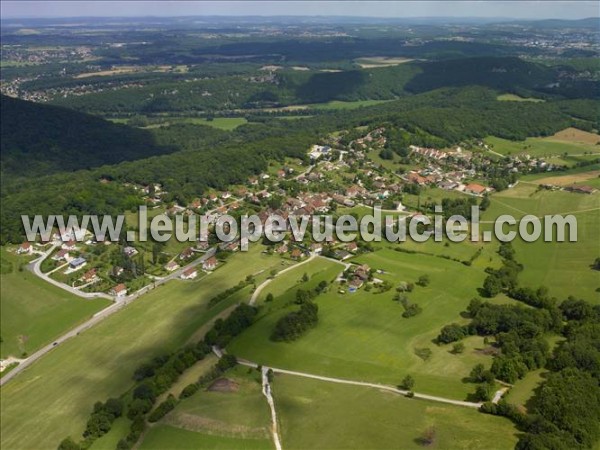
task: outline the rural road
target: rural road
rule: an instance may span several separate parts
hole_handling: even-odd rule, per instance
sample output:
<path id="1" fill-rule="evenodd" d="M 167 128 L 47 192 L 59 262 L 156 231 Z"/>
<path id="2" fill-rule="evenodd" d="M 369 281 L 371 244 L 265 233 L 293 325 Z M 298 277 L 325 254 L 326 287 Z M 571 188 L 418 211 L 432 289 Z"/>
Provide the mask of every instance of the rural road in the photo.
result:
<path id="1" fill-rule="evenodd" d="M 271 411 L 272 423 L 272 431 L 273 439 L 276 449 L 277 450 L 282 450 L 279 434 L 278 427 L 278 420 L 273 397 L 271 392 L 271 388 L 268 375 L 269 368 L 263 367 L 261 371 L 262 373 L 262 380 L 263 394 L 267 399 Z"/>
<path id="2" fill-rule="evenodd" d="M 142 288 L 134 293 L 122 299 L 116 299 L 105 294 L 95 296 L 98 297 L 105 297 L 115 301 L 113 304 L 93 315 L 90 319 L 69 331 L 56 339 L 51 343 L 40 349 L 25 359 L 17 366 L 0 378 L 0 386 L 4 385 L 40 358 L 67 340 L 76 336 L 118 311 L 144 294 L 169 281 L 178 278 L 184 270 L 198 265 L 215 254 L 216 249 L 212 248 L 201 257 L 187 265 L 179 269 L 168 276 Z M 55 281 L 41 273 L 40 266 L 42 261 L 53 251 L 51 250 L 39 259 L 34 261 L 30 266 L 35 274 L 57 286 L 67 291 L 76 290 L 62 283 Z"/>
<path id="3" fill-rule="evenodd" d="M 278 373 L 307 378 L 340 384 L 353 385 L 378 389 L 387 391 L 402 395 L 406 395 L 409 391 L 399 389 L 393 386 L 376 383 L 365 382 L 318 375 L 303 372 L 264 366 L 261 367 L 264 369 L 271 369 L 274 373 Z M 443 397 L 429 395 L 414 392 L 414 398 L 418 398 L 432 401 L 477 409 L 481 407 L 482 403 L 469 402 L 451 399 Z M 257 363 L 239 358 L 237 360 L 239 364 L 249 367 L 258 368 L 259 366 Z M 224 355 L 224 350 L 213 346 L 213 353 L 220 358 Z"/>

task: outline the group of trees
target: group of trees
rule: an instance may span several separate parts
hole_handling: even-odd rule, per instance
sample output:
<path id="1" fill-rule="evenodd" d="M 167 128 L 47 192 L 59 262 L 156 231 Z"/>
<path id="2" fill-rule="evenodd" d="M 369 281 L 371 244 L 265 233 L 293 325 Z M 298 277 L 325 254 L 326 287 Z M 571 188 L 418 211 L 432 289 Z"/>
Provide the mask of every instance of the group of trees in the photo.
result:
<path id="1" fill-rule="evenodd" d="M 272 341 L 292 341 L 297 339 L 310 329 L 316 326 L 318 322 L 318 306 L 310 300 L 307 300 L 302 303 L 298 311 L 291 312 L 280 318 L 277 322 L 271 336 Z"/>

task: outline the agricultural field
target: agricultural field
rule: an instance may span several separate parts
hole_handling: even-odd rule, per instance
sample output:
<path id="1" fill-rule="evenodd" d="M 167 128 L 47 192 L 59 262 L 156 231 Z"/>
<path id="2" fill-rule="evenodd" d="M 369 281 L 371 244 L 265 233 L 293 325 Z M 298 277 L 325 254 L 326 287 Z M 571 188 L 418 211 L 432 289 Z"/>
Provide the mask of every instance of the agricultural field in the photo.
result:
<path id="1" fill-rule="evenodd" d="M 192 431 L 227 437 L 258 439 L 270 439 L 269 429 L 271 422 L 269 407 L 265 398 L 262 393 L 261 374 L 257 370 L 242 366 L 238 366 L 225 373 L 223 377 L 215 381 L 209 386 L 190 397 L 181 401 L 174 410 L 161 421 L 170 426 Z"/>
<path id="2" fill-rule="evenodd" d="M 354 258 L 357 262 L 386 272 L 375 276 L 396 285 L 403 281 L 416 281 L 420 275 L 429 274 L 432 283 L 425 288 L 417 287 L 408 295 L 410 300 L 423 308 L 423 313 L 408 319 L 402 317 L 402 306 L 392 300 L 395 290 L 383 293 L 367 292 L 364 287 L 354 293 L 343 293 L 337 282 L 314 300 L 319 307 L 319 324 L 299 340 L 289 343 L 277 343 L 268 339 L 277 319 L 294 308 L 293 302 L 299 281 L 305 272 L 311 279 L 301 287 L 305 289 L 316 286 L 321 280 L 332 281 L 343 269 L 341 265 L 320 259 L 312 261 L 277 278 L 261 292 L 261 299 L 271 292 L 275 298 L 265 309 L 255 324 L 241 335 L 229 346 L 229 350 L 238 356 L 263 364 L 275 367 L 362 381 L 370 381 L 396 385 L 409 373 L 416 379 L 415 391 L 463 400 L 474 390 L 473 385 L 462 382 L 476 363 L 491 364 L 491 357 L 486 354 L 482 338 L 474 336 L 464 340 L 466 351 L 460 355 L 452 354 L 449 347 L 435 345 L 433 341 L 443 326 L 451 322 L 467 322 L 459 316 L 472 298 L 476 297 L 485 275 L 483 271 L 454 261 L 427 255 L 401 253 L 386 248 Z M 497 301 L 510 301 L 499 297 Z"/>
<path id="3" fill-rule="evenodd" d="M 600 137 L 596 134 L 569 128 L 554 134 L 556 135 L 541 138 L 537 137 L 528 138 L 523 141 L 511 141 L 491 136 L 486 138 L 485 141 L 490 147 L 492 151 L 505 155 L 512 155 L 527 154 L 533 157 L 557 157 L 570 158 L 571 166 L 575 162 L 577 157 L 589 156 L 591 154 L 600 154 L 600 147 L 596 144 L 600 141 Z"/>
<path id="4" fill-rule="evenodd" d="M 158 425 L 150 429 L 147 433 L 142 443 L 139 447 L 140 450 L 161 450 L 168 449 L 172 450 L 196 448 L 207 450 L 271 450 L 273 447 L 272 441 L 265 439 L 249 439 L 226 437 L 184 430 L 165 425 Z"/>
<path id="5" fill-rule="evenodd" d="M 507 94 L 502 94 L 497 97 L 498 102 L 499 101 L 504 101 L 525 102 L 542 102 L 545 100 L 541 99 L 534 98 L 528 97 L 522 97 L 518 95 L 514 94 L 506 93 Z"/>
<path id="6" fill-rule="evenodd" d="M 596 303 L 600 303 L 600 292 L 595 291 L 600 285 L 599 273 L 591 269 L 591 265 L 600 253 L 600 197 L 597 193 L 591 195 L 557 191 L 538 190 L 537 185 L 547 182 L 548 178 L 543 178 L 532 182 L 520 182 L 516 187 L 491 196 L 491 206 L 482 216 L 482 221 L 490 221 L 503 214 L 511 214 L 517 219 L 529 213 L 538 217 L 551 214 L 572 214 L 577 218 L 578 231 L 577 242 L 567 243 L 538 241 L 530 243 L 519 240 L 512 242 L 517 254 L 516 259 L 525 266 L 518 278 L 523 285 L 536 288 L 543 285 L 548 287 L 551 295 L 561 300 L 571 295 Z M 491 225 L 482 223 L 482 229 Z"/>
<path id="7" fill-rule="evenodd" d="M 399 448 L 406 449 L 423 448 L 424 444 L 422 440 L 427 430 L 432 430 L 433 441 L 427 447 L 443 449 L 468 449 L 485 448 L 501 450 L 515 448 L 517 430 L 511 422 L 504 418 L 481 414 L 474 409 L 405 398 L 400 395 L 371 388 L 343 385 L 285 375 L 276 375 L 273 385 L 273 391 L 282 433 L 282 447 L 292 449 Z"/>
<path id="8" fill-rule="evenodd" d="M 2 339 L 1 350 L 2 359 L 9 356 L 20 358 L 25 354 L 31 354 L 78 324 L 89 318 L 95 313 L 110 305 L 111 301 L 104 299 L 84 299 L 71 294 L 40 279 L 22 266 L 28 262 L 28 257 L 15 255 L 4 247 L 0 250 L 2 268 L 0 279 L 0 293 L 2 313 L 1 318 Z"/>
<path id="9" fill-rule="evenodd" d="M 65 436 L 78 437 L 82 431 L 94 402 L 119 395 L 133 385 L 131 375 L 136 367 L 155 356 L 175 349 L 186 343 L 197 330 L 239 299 L 232 297 L 209 309 L 206 304 L 213 296 L 245 279 L 247 275 L 280 266 L 280 258 L 262 254 L 263 246 L 254 245 L 248 253 L 232 255 L 224 265 L 208 276 L 193 282 L 172 281 L 143 296 L 116 314 L 58 347 L 2 388 L 2 448 L 54 449 Z M 44 415 L 44 422 L 40 423 L 32 408 Z"/>

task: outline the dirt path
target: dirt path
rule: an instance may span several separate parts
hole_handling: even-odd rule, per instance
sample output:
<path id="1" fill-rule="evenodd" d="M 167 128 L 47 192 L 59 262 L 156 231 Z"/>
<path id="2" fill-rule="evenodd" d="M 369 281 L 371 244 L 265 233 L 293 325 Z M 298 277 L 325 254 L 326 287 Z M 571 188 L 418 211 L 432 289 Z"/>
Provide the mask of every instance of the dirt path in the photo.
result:
<path id="1" fill-rule="evenodd" d="M 273 441 L 277 450 L 282 450 L 278 427 L 278 421 L 274 401 L 271 390 L 271 386 L 268 377 L 269 367 L 263 367 L 261 373 L 262 371 L 262 390 L 263 394 L 266 398 L 270 408 L 271 412 L 272 421 L 272 425 L 271 429 L 272 433 Z"/>

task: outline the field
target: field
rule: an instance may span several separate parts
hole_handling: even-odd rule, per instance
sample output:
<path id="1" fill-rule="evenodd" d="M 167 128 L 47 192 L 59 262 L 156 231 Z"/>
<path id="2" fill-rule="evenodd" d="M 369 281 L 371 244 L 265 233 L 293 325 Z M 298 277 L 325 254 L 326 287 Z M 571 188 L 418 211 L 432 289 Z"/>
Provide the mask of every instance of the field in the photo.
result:
<path id="1" fill-rule="evenodd" d="M 54 449 L 66 435 L 79 436 L 94 402 L 119 395 L 132 386 L 131 374 L 139 364 L 159 354 L 170 351 L 182 345 L 201 327 L 238 299 L 233 297 L 207 310 L 207 301 L 218 293 L 262 269 L 268 273 L 270 269 L 280 265 L 280 258 L 261 254 L 262 246 L 254 245 L 248 253 L 232 255 L 224 266 L 196 282 L 172 281 L 141 297 L 133 303 L 86 332 L 58 347 L 2 388 L 2 447 L 13 449 Z M 40 414 L 44 416 L 44 422 L 39 421 Z"/>
<path id="2" fill-rule="evenodd" d="M 271 421 L 269 408 L 266 399 L 262 394 L 261 377 L 259 372 L 243 366 L 239 366 L 227 372 L 225 376 L 209 387 L 184 400 L 170 413 L 162 420 L 167 425 L 192 431 L 228 437 L 259 439 L 270 439 L 269 428 Z"/>
<path id="3" fill-rule="evenodd" d="M 196 448 L 206 450 L 270 450 L 274 447 L 269 440 L 255 439 L 247 439 L 224 437 L 184 430 L 164 425 L 158 425 L 149 430 L 143 442 L 139 447 L 140 450 L 162 450 L 167 449 L 171 450 Z"/>
<path id="4" fill-rule="evenodd" d="M 38 349 L 50 343 L 54 339 L 110 304 L 110 301 L 103 299 L 84 299 L 71 294 L 40 279 L 23 267 L 18 268 L 26 262 L 26 257 L 18 256 L 13 253 L 9 253 L 6 248 L 1 248 L 2 272 L 0 276 L 1 320 L 2 337 L 1 352 L 2 358 L 13 356 L 19 358 L 25 353 L 31 354 Z"/>
<path id="5" fill-rule="evenodd" d="M 595 303 L 600 303 L 600 293 L 595 291 L 600 285 L 600 278 L 597 271 L 592 270 L 590 266 L 600 253 L 600 195 L 596 194 L 591 195 L 571 193 L 563 191 L 537 191 L 537 183 L 544 183 L 546 179 L 539 179 L 534 183 L 520 183 L 515 188 L 495 194 L 491 198 L 491 206 L 482 216 L 482 220 L 487 221 L 492 220 L 502 214 L 511 214 L 517 219 L 527 214 L 538 216 L 553 214 L 574 214 L 577 220 L 578 236 L 577 242 L 545 242 L 541 239 L 531 243 L 515 240 L 513 244 L 517 252 L 517 258 L 524 266 L 524 270 L 519 277 L 521 284 L 536 288 L 543 284 L 550 289 L 550 294 L 562 300 L 571 295 L 579 297 Z"/>
<path id="6" fill-rule="evenodd" d="M 419 440 L 428 428 L 434 428 L 434 442 L 426 447 L 442 449 L 513 449 L 516 442 L 516 429 L 507 419 L 482 414 L 472 409 L 405 398 L 399 395 L 374 389 L 342 385 L 284 375 L 277 375 L 273 384 L 273 391 L 282 433 L 282 446 L 287 449 L 302 449 L 391 448 L 414 449 L 423 448 L 424 444 Z"/>
<path id="7" fill-rule="evenodd" d="M 387 102 L 392 100 L 369 100 L 347 101 L 340 101 L 335 100 L 324 103 L 311 104 L 307 106 L 313 109 L 358 109 L 356 108 L 371 106 Z"/>
<path id="8" fill-rule="evenodd" d="M 528 102 L 544 102 L 544 100 L 543 99 L 531 98 L 527 98 L 523 97 L 513 94 L 502 94 L 497 97 L 497 100 L 502 101 Z"/>
<path id="9" fill-rule="evenodd" d="M 206 388 L 179 403 L 176 408 L 150 430 L 144 438 L 140 448 L 179 448 L 180 441 L 182 448 L 258 448 L 262 449 L 271 448 L 269 429 L 270 421 L 270 413 L 266 400 L 262 394 L 261 376 L 258 371 L 242 366 L 237 366 L 229 371 L 221 378 Z M 183 374 L 189 380 L 178 382 L 181 387 L 197 379 L 201 372 L 214 364 L 216 357 L 211 357 L 192 368 L 193 375 Z"/>
<path id="10" fill-rule="evenodd" d="M 533 157 L 559 157 L 563 158 L 567 157 L 570 158 L 559 163 L 563 164 L 571 160 L 571 164 L 579 160 L 576 158 L 600 153 L 600 147 L 591 143 L 594 136 L 600 140 L 598 136 L 591 133 L 581 132 L 576 136 L 569 139 L 569 128 L 552 136 L 541 138 L 536 137 L 527 139 L 523 141 L 511 141 L 494 137 L 488 137 L 484 140 L 490 147 L 492 151 L 505 155 L 512 155 L 527 154 Z"/>
<path id="11" fill-rule="evenodd" d="M 394 290 L 379 294 L 361 289 L 355 293 L 339 293 L 336 284 L 315 300 L 319 307 L 319 325 L 300 339 L 291 343 L 277 343 L 270 341 L 269 337 L 277 319 L 294 308 L 288 306 L 294 299 L 297 283 L 306 271 L 311 279 L 302 288 L 314 286 L 321 280 L 332 281 L 343 268 L 338 264 L 322 260 L 315 260 L 278 278 L 261 292 L 262 299 L 270 292 L 275 296 L 275 301 L 267 306 L 255 325 L 246 331 L 230 345 L 229 350 L 236 355 L 259 363 L 276 367 L 362 381 L 373 381 L 396 385 L 409 373 L 416 379 L 415 391 L 464 400 L 475 387 L 462 381 L 476 363 L 490 364 L 491 358 L 481 351 L 484 347 L 482 338 L 472 337 L 465 340 L 466 349 L 463 355 L 453 355 L 448 347 L 435 345 L 433 341 L 443 326 L 451 322 L 467 322 L 459 316 L 477 292 L 485 275 L 483 271 L 453 261 L 426 255 L 400 253 L 386 248 L 357 258 L 357 263 L 366 263 L 372 268 L 385 270 L 384 274 L 377 273 L 376 277 L 397 284 L 402 281 L 415 281 L 420 275 L 430 274 L 431 284 L 425 288 L 417 287 L 409 296 L 410 302 L 418 303 L 423 309 L 423 313 L 410 319 L 401 318 L 403 307 L 393 301 Z M 427 360 L 417 356 L 416 351 L 426 348 L 432 352 Z"/>

